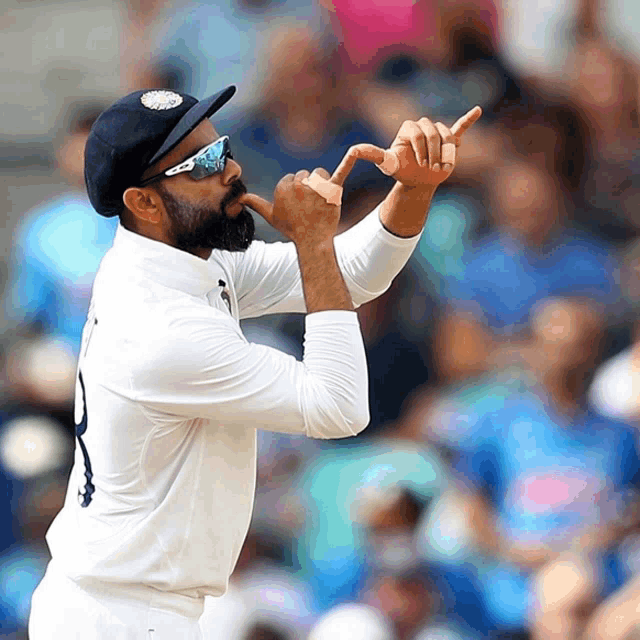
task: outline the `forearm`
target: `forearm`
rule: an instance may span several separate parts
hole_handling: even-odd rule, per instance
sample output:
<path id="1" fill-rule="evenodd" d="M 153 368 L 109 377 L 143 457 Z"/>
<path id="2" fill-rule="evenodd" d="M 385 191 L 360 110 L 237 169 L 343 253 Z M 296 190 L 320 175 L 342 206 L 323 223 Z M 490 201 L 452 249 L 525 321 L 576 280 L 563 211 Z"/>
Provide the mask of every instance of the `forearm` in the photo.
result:
<path id="1" fill-rule="evenodd" d="M 366 363 L 364 345 L 351 298 L 338 264 L 332 239 L 296 245 L 307 314 L 303 363 L 308 375 L 304 378 L 302 403 L 308 435 L 315 437 L 343 437 L 359 433 L 369 422 Z M 330 319 L 330 326 L 326 325 L 327 315 Z"/>
<path id="2" fill-rule="evenodd" d="M 382 225 L 392 234 L 403 238 L 408 238 L 420 234 L 425 224 L 432 199 L 436 190 L 436 186 L 414 187 L 408 187 L 397 182 L 380 206 L 379 214 Z"/>
<path id="3" fill-rule="evenodd" d="M 378 221 L 372 219 L 373 214 L 336 238 L 335 246 L 339 265 L 346 282 L 354 304 L 357 307 L 377 297 L 386 291 L 395 277 L 406 264 L 415 248 L 425 224 L 430 206 L 437 187 L 430 185 L 410 187 L 397 182 L 377 210 Z"/>
<path id="4" fill-rule="evenodd" d="M 333 241 L 315 243 L 311 242 L 296 245 L 303 289 L 307 313 L 329 310 L 354 310 L 352 300 L 337 262 Z"/>
<path id="5" fill-rule="evenodd" d="M 357 307 L 379 296 L 389 288 L 393 280 L 407 263 L 420 239 L 420 233 L 407 237 L 401 237 L 387 230 L 381 222 L 381 204 L 364 219 L 335 238 L 335 245 L 339 265 L 348 287 L 355 306 Z"/>

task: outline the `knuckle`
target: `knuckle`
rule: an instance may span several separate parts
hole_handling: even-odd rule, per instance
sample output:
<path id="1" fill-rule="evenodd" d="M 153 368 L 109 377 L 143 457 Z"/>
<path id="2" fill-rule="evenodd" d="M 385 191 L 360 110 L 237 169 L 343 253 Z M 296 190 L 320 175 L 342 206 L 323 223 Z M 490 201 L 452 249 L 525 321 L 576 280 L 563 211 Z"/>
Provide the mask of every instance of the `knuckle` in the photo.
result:
<path id="1" fill-rule="evenodd" d="M 275 188 L 274 193 L 280 196 L 282 196 L 291 190 L 293 184 L 295 184 L 293 180 L 293 174 L 286 174 L 278 183 Z"/>

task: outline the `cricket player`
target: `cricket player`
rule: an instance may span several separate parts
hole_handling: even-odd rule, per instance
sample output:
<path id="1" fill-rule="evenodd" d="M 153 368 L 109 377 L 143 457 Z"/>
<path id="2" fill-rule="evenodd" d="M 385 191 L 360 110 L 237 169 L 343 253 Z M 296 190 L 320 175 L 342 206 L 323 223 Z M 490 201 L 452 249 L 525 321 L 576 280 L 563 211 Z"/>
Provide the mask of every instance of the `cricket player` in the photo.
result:
<path id="1" fill-rule="evenodd" d="M 389 150 L 363 144 L 352 148 L 331 178 L 323 168 L 285 176 L 275 188 L 273 204 L 247 192 L 229 142 L 208 119 L 234 96 L 234 85 L 202 101 L 185 94 L 161 90 L 137 91 L 119 100 L 101 114 L 91 130 L 85 150 L 85 179 L 90 201 L 100 215 L 120 217 L 114 242 L 98 269 L 82 341 L 76 388 L 76 451 L 65 503 L 46 535 L 52 559 L 33 597 L 29 629 L 31 640 L 194 640 L 203 637 L 198 623 L 205 597 L 224 595 L 247 532 L 253 506 L 256 471 L 256 430 L 264 429 L 319 438 L 344 438 L 364 430 L 368 421 L 367 373 L 364 348 L 354 308 L 382 294 L 409 258 L 419 238 L 435 188 L 452 173 L 461 136 L 481 114 L 477 107 L 449 128 L 425 119 L 404 123 Z M 361 222 L 337 237 L 342 183 L 358 157 L 375 163 L 398 180 L 384 201 Z M 306 312 L 303 361 L 244 339 L 239 319 L 284 312 Z M 289 239 L 290 243 L 253 242 L 253 221 L 249 206 Z"/>

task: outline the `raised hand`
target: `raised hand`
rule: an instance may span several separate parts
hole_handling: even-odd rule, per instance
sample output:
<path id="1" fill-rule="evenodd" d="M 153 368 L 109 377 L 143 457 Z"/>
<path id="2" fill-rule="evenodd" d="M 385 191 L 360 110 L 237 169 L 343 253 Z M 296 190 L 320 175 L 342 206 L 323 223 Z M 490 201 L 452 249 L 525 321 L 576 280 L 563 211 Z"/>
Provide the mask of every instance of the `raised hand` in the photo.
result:
<path id="1" fill-rule="evenodd" d="M 296 248 L 307 313 L 329 310 L 353 310 L 353 302 L 337 262 L 333 240 L 340 220 L 342 184 L 331 178 L 326 170 L 318 168 L 311 174 L 305 170 L 300 171 L 294 176 L 290 173 L 280 180 L 275 189 L 273 204 L 254 194 L 246 194 L 238 200 L 253 209 L 294 243 Z"/>
<path id="2" fill-rule="evenodd" d="M 340 218 L 342 185 L 349 172 L 344 172 L 340 178 L 331 177 L 325 169 L 316 168 L 311 175 L 307 170 L 298 171 L 296 175 L 289 174 L 280 180 L 275 189 L 273 204 L 254 194 L 246 194 L 238 200 L 257 212 L 272 226 L 296 244 L 302 244 L 306 242 L 321 242 L 335 236 Z"/>
<path id="3" fill-rule="evenodd" d="M 351 147 L 334 173 L 331 180 L 342 184 L 359 158 L 375 163 L 384 172 L 393 176 L 399 182 L 410 187 L 429 186 L 437 186 L 449 177 L 455 168 L 457 147 L 461 145 L 463 134 L 482 116 L 482 109 L 477 105 L 457 121 L 450 129 L 440 122 L 433 123 L 428 118 L 424 117 L 417 121 L 404 121 L 389 149 L 385 150 L 371 144 L 359 144 Z"/>

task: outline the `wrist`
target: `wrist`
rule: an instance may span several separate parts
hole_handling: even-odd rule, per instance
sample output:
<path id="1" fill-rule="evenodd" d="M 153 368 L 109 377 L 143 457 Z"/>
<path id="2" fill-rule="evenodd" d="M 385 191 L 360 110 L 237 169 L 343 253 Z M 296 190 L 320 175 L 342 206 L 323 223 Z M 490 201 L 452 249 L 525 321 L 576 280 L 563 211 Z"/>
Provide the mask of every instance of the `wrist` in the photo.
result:
<path id="1" fill-rule="evenodd" d="M 294 241 L 295 246 L 298 254 L 312 254 L 333 253 L 335 252 L 334 245 L 334 238 L 330 237 L 318 239 L 319 238 L 311 236 L 313 237 L 299 239 Z"/>
<path id="2" fill-rule="evenodd" d="M 405 185 L 397 181 L 393 188 L 400 197 L 410 200 L 414 200 L 418 203 L 422 201 L 429 203 L 433 197 L 439 185 L 427 185 L 423 184 L 414 186 Z"/>
<path id="3" fill-rule="evenodd" d="M 400 183 L 396 183 L 387 197 L 380 206 L 379 213 L 380 222 L 389 233 L 402 238 L 412 237 L 421 233 L 425 223 L 427 215 L 436 187 L 431 185 L 407 186 Z"/>

